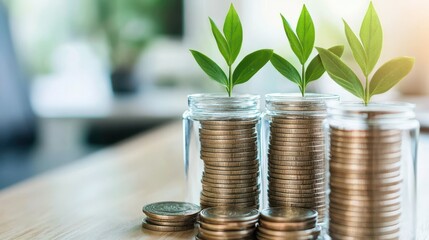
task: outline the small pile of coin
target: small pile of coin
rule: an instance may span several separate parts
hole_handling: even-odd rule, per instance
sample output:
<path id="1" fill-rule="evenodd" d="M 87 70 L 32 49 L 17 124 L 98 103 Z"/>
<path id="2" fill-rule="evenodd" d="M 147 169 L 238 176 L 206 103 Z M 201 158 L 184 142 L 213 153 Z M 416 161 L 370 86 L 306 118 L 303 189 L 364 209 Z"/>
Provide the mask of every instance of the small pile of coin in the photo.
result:
<path id="1" fill-rule="evenodd" d="M 257 229 L 257 239 L 264 240 L 306 239 L 317 239 L 320 234 L 321 227 L 317 225 L 317 218 L 318 214 L 315 210 L 291 207 L 276 207 L 274 208 L 269 208 L 262 211 L 260 215 L 259 225 Z"/>
<path id="2" fill-rule="evenodd" d="M 259 204 L 259 196 L 260 190 L 259 181 L 260 167 L 258 157 L 257 124 L 260 122 L 256 119 L 245 120 L 239 119 L 233 120 L 208 120 L 200 121 L 201 125 L 199 132 L 201 146 L 200 157 L 204 162 L 204 170 L 202 178 L 202 189 L 200 197 L 200 203 L 203 208 L 217 206 L 229 206 L 258 208 Z"/>
<path id="3" fill-rule="evenodd" d="M 215 207 L 207 208 L 201 211 L 199 217 L 199 232 L 195 239 L 208 240 L 243 239 L 254 239 L 254 235 L 259 216 L 259 211 L 255 209 L 250 208 L 224 207 Z"/>
<path id="4" fill-rule="evenodd" d="M 270 125 L 270 136 L 268 150 L 268 201 L 270 207 L 274 207 L 289 206 L 316 209 L 319 214 L 319 221 L 322 221 L 326 212 L 326 196 L 325 173 L 326 169 L 325 152 L 325 146 L 323 124 L 326 114 L 326 107 L 323 102 L 319 104 L 302 102 L 288 103 L 283 106 L 277 105 L 276 108 L 285 111 L 291 111 L 287 114 L 273 116 Z"/>
<path id="5" fill-rule="evenodd" d="M 399 239 L 400 228 L 399 223 L 401 215 L 401 188 L 402 180 L 400 164 L 401 156 L 401 140 L 402 136 L 400 130 L 383 130 L 379 129 L 351 130 L 339 129 L 331 126 L 330 131 L 330 205 L 329 214 L 330 218 L 329 227 L 329 233 L 332 239 L 347 239 L 351 237 L 355 239 Z"/>
<path id="6" fill-rule="evenodd" d="M 142 220 L 142 226 L 146 229 L 153 230 L 151 231 L 170 232 L 183 231 L 187 230 L 194 229 L 194 225 L 199 212 L 201 211 L 200 207 L 196 205 L 191 203 L 181 202 L 173 202 L 160 202 L 149 204 L 143 207 L 143 211 L 147 217 Z"/>

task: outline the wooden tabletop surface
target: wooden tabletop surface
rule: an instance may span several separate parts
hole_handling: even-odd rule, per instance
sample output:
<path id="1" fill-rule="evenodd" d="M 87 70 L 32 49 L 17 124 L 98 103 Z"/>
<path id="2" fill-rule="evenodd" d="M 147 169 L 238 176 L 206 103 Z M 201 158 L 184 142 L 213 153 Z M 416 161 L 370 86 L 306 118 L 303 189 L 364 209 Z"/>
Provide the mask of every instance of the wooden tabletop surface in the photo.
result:
<path id="1" fill-rule="evenodd" d="M 182 129 L 180 123 L 175 123 L 139 136 L 116 146 L 105 149 L 73 164 L 44 174 L 9 188 L 0 191 L 0 239 L 193 239 L 194 231 L 190 231 L 179 233 L 157 233 L 141 229 L 142 206 L 152 202 L 170 200 L 183 200 L 185 196 L 185 186 L 182 156 Z M 429 179 L 428 168 L 429 135 L 425 135 L 421 137 L 419 167 L 420 171 L 419 182 L 420 189 L 418 203 L 418 239 L 429 239 Z"/>

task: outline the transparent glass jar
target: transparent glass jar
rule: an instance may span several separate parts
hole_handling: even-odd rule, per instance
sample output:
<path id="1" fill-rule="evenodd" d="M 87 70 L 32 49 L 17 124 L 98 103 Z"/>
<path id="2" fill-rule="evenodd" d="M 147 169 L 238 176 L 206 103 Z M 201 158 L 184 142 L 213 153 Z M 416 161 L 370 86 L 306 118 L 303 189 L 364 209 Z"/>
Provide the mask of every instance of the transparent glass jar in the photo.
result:
<path id="1" fill-rule="evenodd" d="M 414 106 L 406 103 L 373 103 L 366 106 L 360 103 L 329 104 L 328 113 L 328 119 L 325 126 L 327 139 L 329 143 L 329 179 L 330 183 L 329 196 L 329 237 L 333 239 L 415 239 L 416 170 L 416 165 L 419 125 L 413 110 Z"/>
<path id="2" fill-rule="evenodd" d="M 242 207 L 250 207 L 259 208 L 260 196 L 260 166 L 259 155 L 260 97 L 256 95 L 238 95 L 231 97 L 221 94 L 196 94 L 188 96 L 188 104 L 189 108 L 183 115 L 185 173 L 187 181 L 187 201 L 198 204 L 203 207 L 231 205 Z"/>
<path id="3" fill-rule="evenodd" d="M 339 102 L 339 96 L 327 94 L 316 94 L 308 93 L 303 97 L 297 93 L 291 94 L 269 94 L 265 96 L 266 109 L 262 117 L 262 138 L 263 174 L 262 178 L 263 184 L 263 197 L 264 207 L 290 206 L 314 209 L 318 211 L 319 215 L 318 222 L 322 225 L 327 209 L 327 197 L 326 192 L 327 184 L 325 180 L 326 162 L 324 129 L 323 124 L 327 114 L 327 102 Z"/>

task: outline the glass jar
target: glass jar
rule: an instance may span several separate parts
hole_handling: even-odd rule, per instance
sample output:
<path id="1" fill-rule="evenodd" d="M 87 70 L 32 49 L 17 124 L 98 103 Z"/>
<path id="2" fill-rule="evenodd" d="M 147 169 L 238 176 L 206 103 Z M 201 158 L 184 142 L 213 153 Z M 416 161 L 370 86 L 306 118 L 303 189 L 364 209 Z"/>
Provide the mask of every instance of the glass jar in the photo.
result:
<path id="1" fill-rule="evenodd" d="M 266 108 L 262 118 L 262 134 L 263 178 L 263 192 L 264 206 L 274 207 L 289 206 L 307 208 L 317 210 L 319 224 L 323 223 L 327 208 L 327 197 L 326 192 L 327 184 L 325 180 L 326 165 L 324 129 L 323 123 L 327 115 L 327 102 L 339 102 L 339 96 L 327 94 L 306 94 L 304 98 L 299 94 L 292 94 L 269 94 L 265 96 Z"/>
<path id="2" fill-rule="evenodd" d="M 327 139 L 329 143 L 329 173 L 330 177 L 329 202 L 329 236 L 333 239 L 415 239 L 416 170 L 415 172 L 419 129 L 419 124 L 415 117 L 413 105 L 405 103 L 373 103 L 365 106 L 361 103 L 344 103 L 328 105 L 328 119 L 326 123 Z"/>
<path id="3" fill-rule="evenodd" d="M 260 196 L 260 166 L 259 155 L 260 97 L 256 95 L 238 95 L 231 97 L 221 94 L 197 94 L 188 96 L 188 104 L 189 108 L 183 115 L 185 173 L 187 181 L 187 201 L 201 205 L 202 208 L 214 206 L 226 206 L 250 207 L 259 208 Z"/>

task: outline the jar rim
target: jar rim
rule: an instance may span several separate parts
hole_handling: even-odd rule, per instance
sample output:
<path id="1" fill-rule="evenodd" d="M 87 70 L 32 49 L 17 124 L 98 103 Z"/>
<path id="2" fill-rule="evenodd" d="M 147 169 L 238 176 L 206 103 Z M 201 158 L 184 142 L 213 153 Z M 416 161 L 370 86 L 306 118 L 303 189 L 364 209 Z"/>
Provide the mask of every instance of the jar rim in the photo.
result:
<path id="1" fill-rule="evenodd" d="M 409 111 L 415 109 L 415 104 L 404 102 L 388 101 L 390 102 L 373 102 L 366 105 L 362 102 L 350 101 L 343 102 L 331 102 L 327 103 L 328 108 L 335 110 L 347 111 L 352 112 L 356 112 L 356 113 L 360 112 L 364 113 L 365 112 L 369 113 L 372 112 L 380 112 L 391 113 Z"/>
<path id="2" fill-rule="evenodd" d="M 223 93 L 195 93 L 197 94 L 192 94 L 188 95 L 188 100 L 209 100 L 214 99 L 227 101 L 230 100 L 244 100 L 257 101 L 260 99 L 260 95 L 252 94 L 236 94 L 230 97 L 227 94 Z"/>
<path id="3" fill-rule="evenodd" d="M 301 93 L 271 93 L 265 95 L 265 101 L 268 102 L 280 102 L 284 101 L 293 102 L 303 102 L 324 101 L 335 100 L 339 100 L 339 96 L 334 94 L 312 93 L 306 93 L 304 97 L 303 97 Z"/>

